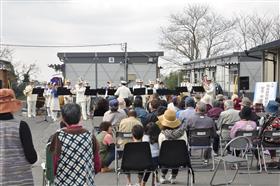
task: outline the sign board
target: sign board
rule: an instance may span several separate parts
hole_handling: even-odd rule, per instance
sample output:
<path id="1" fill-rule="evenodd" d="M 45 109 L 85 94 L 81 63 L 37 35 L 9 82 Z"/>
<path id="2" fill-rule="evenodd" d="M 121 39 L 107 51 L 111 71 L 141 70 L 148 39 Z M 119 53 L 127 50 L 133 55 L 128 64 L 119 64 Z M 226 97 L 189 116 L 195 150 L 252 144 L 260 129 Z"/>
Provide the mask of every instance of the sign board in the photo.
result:
<path id="1" fill-rule="evenodd" d="M 270 100 L 274 100 L 276 99 L 277 91 L 277 82 L 256 82 L 254 96 L 254 103 L 258 101 L 256 100 L 262 100 L 263 105 L 266 106 L 267 104 Z"/>

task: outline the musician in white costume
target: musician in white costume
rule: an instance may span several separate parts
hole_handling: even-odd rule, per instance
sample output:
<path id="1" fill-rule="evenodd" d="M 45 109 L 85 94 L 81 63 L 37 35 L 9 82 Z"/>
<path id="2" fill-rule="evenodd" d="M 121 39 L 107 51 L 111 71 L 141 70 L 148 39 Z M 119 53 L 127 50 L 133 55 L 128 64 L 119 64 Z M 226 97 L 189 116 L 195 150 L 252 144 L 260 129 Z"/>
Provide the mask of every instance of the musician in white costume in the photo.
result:
<path id="1" fill-rule="evenodd" d="M 91 113 L 90 106 L 91 108 L 91 95 L 85 95 L 85 98 L 86 102 L 85 100 L 86 104 L 86 112 L 89 117 Z M 85 87 L 89 87 L 89 83 L 85 81 L 84 84 Z"/>
<path id="2" fill-rule="evenodd" d="M 143 80 L 139 79 L 136 79 L 136 85 L 133 86 L 133 90 L 137 88 L 145 88 L 143 85 Z"/>
<path id="3" fill-rule="evenodd" d="M 115 96 L 118 96 L 122 98 L 127 98 L 132 96 L 130 89 L 127 87 L 126 86 L 127 82 L 125 81 L 121 81 L 121 85 L 117 90 L 115 93 Z"/>
<path id="4" fill-rule="evenodd" d="M 43 95 L 45 98 L 45 104 L 47 112 L 47 114 L 50 118 L 51 116 L 51 110 L 50 108 L 51 104 L 51 100 L 52 86 L 50 82 L 46 84 L 48 85 L 47 86 L 45 90 L 44 89 L 44 93 Z"/>
<path id="5" fill-rule="evenodd" d="M 36 117 L 36 108 L 37 94 L 32 94 L 33 88 L 35 88 L 34 85 L 34 80 L 31 80 L 29 85 L 27 85 L 23 92 L 24 94 L 27 98 L 27 113 L 29 118 L 32 117 Z"/>
<path id="6" fill-rule="evenodd" d="M 57 121 L 57 117 L 58 113 L 60 110 L 60 106 L 58 94 L 57 89 L 58 89 L 58 85 L 57 83 L 53 83 L 52 89 L 51 92 L 51 102 L 50 104 L 51 116 L 54 121 Z"/>
<path id="7" fill-rule="evenodd" d="M 210 101 L 211 104 L 215 98 L 215 85 L 212 81 L 212 78 L 206 76 L 203 82 L 203 86 L 205 90 L 205 94 L 204 97 L 209 97 Z"/>
<path id="8" fill-rule="evenodd" d="M 73 99 L 72 95 L 64 95 L 64 104 L 71 103 L 73 103 Z M 64 87 L 71 90 L 70 91 L 70 92 L 73 91 L 73 86 L 72 88 L 70 80 L 66 80 L 65 82 L 65 86 Z"/>
<path id="9" fill-rule="evenodd" d="M 189 93 L 190 91 L 191 93 L 192 88 L 192 84 L 190 83 L 188 79 L 185 79 L 182 83 L 181 81 L 181 85 L 180 83 L 181 87 L 187 87 Z"/>
<path id="10" fill-rule="evenodd" d="M 83 84 L 83 81 L 79 81 L 77 85 L 76 84 L 75 89 L 74 91 L 76 95 L 76 103 L 80 105 L 81 107 L 83 120 L 87 120 L 86 105 L 86 99 L 84 94 L 86 89 Z"/>

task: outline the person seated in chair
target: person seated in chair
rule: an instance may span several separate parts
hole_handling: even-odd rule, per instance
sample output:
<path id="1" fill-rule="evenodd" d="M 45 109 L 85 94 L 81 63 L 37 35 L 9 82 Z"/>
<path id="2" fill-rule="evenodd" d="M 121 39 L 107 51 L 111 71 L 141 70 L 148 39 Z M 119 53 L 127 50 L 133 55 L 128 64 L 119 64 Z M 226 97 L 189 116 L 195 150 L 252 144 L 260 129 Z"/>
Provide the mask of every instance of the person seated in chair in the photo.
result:
<path id="1" fill-rule="evenodd" d="M 211 133 L 213 137 L 213 149 L 216 154 L 218 154 L 219 140 L 219 138 L 216 132 L 216 125 L 212 118 L 206 116 L 206 104 L 200 101 L 196 104 L 195 113 L 189 117 L 190 118 L 186 121 L 187 127 L 189 130 L 196 129 L 211 129 Z M 211 152 L 210 149 L 207 151 L 205 151 L 204 155 L 205 163 L 208 163 L 208 160 L 210 157 Z"/>

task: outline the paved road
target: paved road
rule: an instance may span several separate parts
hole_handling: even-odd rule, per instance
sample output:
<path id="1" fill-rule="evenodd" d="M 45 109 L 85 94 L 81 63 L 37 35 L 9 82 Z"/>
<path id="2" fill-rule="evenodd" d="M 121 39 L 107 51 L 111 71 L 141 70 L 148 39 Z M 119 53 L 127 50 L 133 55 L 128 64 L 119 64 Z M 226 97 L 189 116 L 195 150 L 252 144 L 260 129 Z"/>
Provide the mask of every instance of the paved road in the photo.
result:
<path id="1" fill-rule="evenodd" d="M 38 116 L 38 117 L 30 119 L 20 116 L 16 116 L 20 119 L 27 121 L 31 129 L 33 137 L 34 144 L 38 154 L 39 160 L 34 164 L 33 169 L 33 174 L 36 186 L 38 185 L 42 185 L 42 170 L 40 166 L 42 162 L 43 162 L 45 158 L 44 153 L 44 147 L 48 140 L 49 136 L 55 132 L 59 127 L 58 122 L 54 123 L 50 122 L 45 122 L 43 117 Z M 269 174 L 264 173 L 260 174 L 251 174 L 251 181 L 252 185 L 257 186 L 264 186 L 262 185 L 271 186 L 280 186 L 280 174 Z M 102 174 L 98 174 L 95 178 L 97 186 L 112 186 L 116 185 L 116 175 L 113 173 L 106 173 Z M 196 186 L 204 186 L 209 185 L 210 180 L 213 172 L 207 172 L 195 172 Z M 247 185 L 249 178 L 247 174 L 239 174 L 236 181 L 233 185 L 237 185 L 239 186 L 243 185 Z M 186 172 L 180 172 L 177 178 L 178 182 L 177 185 L 186 185 Z M 91 128 L 91 120 L 84 122 L 84 123 L 87 128 Z M 125 185 L 125 176 L 121 175 L 121 185 Z M 136 174 L 133 178 L 134 182 L 136 181 Z M 219 174 L 221 178 L 223 178 L 223 174 Z M 233 171 L 229 171 L 230 175 Z M 151 183 L 146 184 L 151 186 Z M 219 179 L 222 181 L 224 179 Z"/>

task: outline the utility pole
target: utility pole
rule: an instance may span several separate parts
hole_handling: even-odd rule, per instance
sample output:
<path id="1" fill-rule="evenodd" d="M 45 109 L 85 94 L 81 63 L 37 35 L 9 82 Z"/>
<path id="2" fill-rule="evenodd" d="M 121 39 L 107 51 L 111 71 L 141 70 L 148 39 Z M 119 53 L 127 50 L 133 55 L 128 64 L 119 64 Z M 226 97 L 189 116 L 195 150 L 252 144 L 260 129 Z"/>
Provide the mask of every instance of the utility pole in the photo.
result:
<path id="1" fill-rule="evenodd" d="M 129 82 L 128 81 L 128 55 L 127 48 L 127 44 L 125 41 L 124 46 L 124 50 L 125 54 L 124 59 L 124 75 L 125 81 Z"/>

